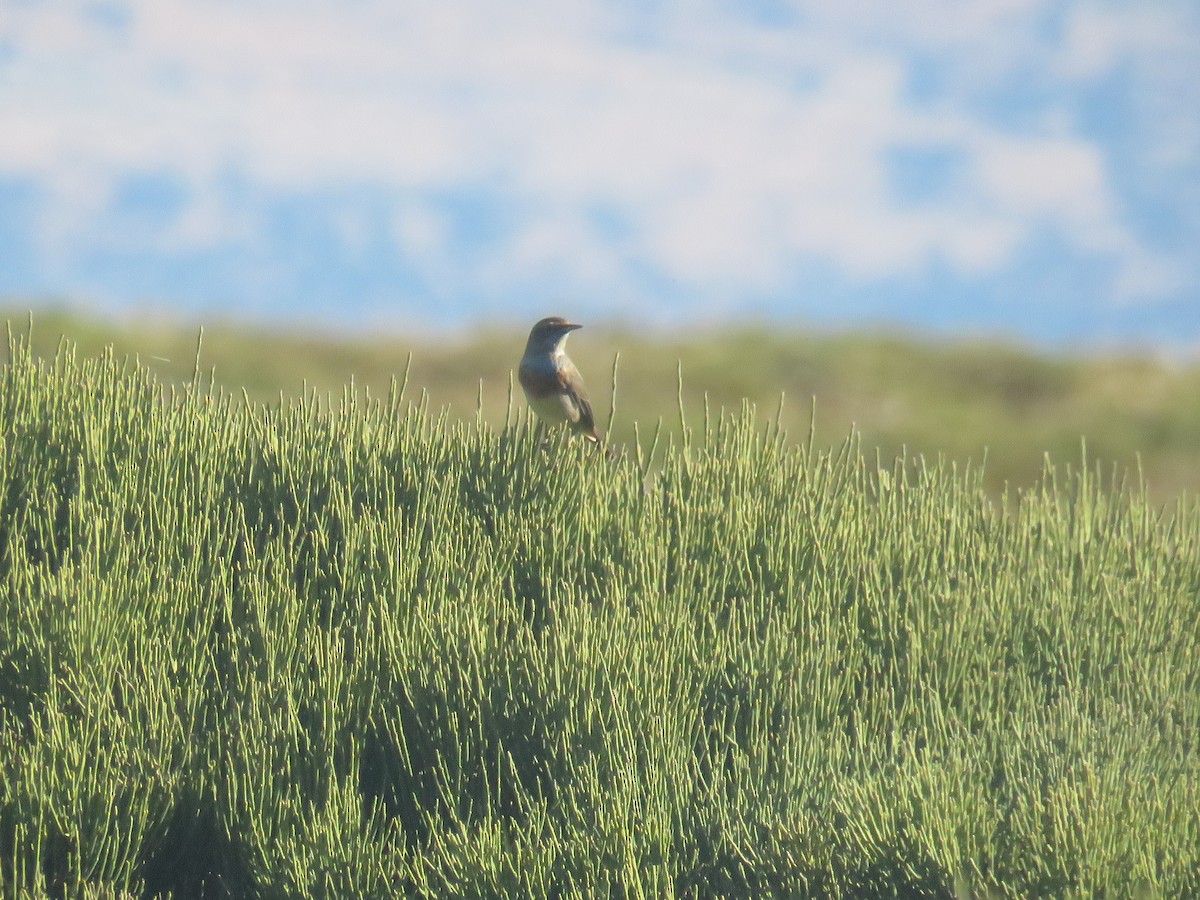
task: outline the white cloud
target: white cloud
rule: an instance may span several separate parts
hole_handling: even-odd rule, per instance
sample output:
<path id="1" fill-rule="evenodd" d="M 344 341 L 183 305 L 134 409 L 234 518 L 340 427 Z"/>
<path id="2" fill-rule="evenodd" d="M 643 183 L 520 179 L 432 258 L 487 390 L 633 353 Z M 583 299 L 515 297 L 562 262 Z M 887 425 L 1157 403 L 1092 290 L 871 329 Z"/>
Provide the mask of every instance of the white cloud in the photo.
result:
<path id="1" fill-rule="evenodd" d="M 1154 4 L 1077 4 L 1065 14 L 1061 52 L 1056 56 L 1055 64 L 1065 76 L 1080 78 L 1102 76 L 1121 63 L 1142 60 L 1149 62 L 1156 56 L 1195 44 L 1195 14 L 1181 5 L 1176 7 Z"/>
<path id="2" fill-rule="evenodd" d="M 1105 168 L 1097 148 L 1079 139 L 1046 137 L 1040 138 L 1002 138 L 992 134 L 981 134 L 973 141 L 974 163 L 980 189 L 990 202 L 1016 216 L 1033 218 L 1058 219 L 1083 226 L 1096 227 L 1112 220 L 1113 212 Z"/>
<path id="3" fill-rule="evenodd" d="M 435 255 L 442 248 L 449 244 L 451 231 L 449 223 L 443 213 L 426 203 L 407 201 L 397 209 L 392 221 L 392 236 L 396 243 L 407 252 L 417 257 Z"/>
<path id="4" fill-rule="evenodd" d="M 116 184 L 131 173 L 164 173 L 187 183 L 189 200 L 164 238 L 178 247 L 249 233 L 252 218 L 221 193 L 220 180 L 232 172 L 264 192 L 309 192 L 345 185 L 372 185 L 396 197 L 476 190 L 512 205 L 512 230 L 496 237 L 480 276 L 496 282 L 542 269 L 620 284 L 631 261 L 684 283 L 769 290 L 804 258 L 830 262 L 854 279 L 916 272 L 936 257 L 971 275 L 1000 269 L 1039 228 L 1058 228 L 1074 246 L 1118 257 L 1129 293 L 1176 284 L 1125 229 L 1103 152 L 1064 122 L 1015 134 L 968 104 L 969 93 L 1033 63 L 1070 80 L 1102 77 L 1126 58 L 1153 54 L 1171 17 L 1070 7 L 1058 55 L 1041 22 L 1050 13 L 1043 0 L 908 0 L 898 4 L 797 2 L 795 27 L 771 29 L 714 4 L 668 6 L 658 13 L 618 12 L 600 2 L 496 7 L 478 0 L 449 4 L 229 2 L 127 0 L 125 22 L 101 22 L 81 3 L 23 5 L 9 13 L 6 37 L 15 53 L 0 69 L 0 172 L 35 178 L 49 191 L 40 234 L 56 246 L 101 221 Z M 891 148 L 925 144 L 957 148 L 967 160 L 952 192 L 915 208 L 897 202 L 887 159 Z M 404 251 L 446 264 L 457 238 L 442 212 L 425 202 L 394 214 L 391 235 Z M 913 52 L 942 59 L 962 85 L 921 104 L 907 94 Z M 597 229 L 588 216 L 596 208 L 609 210 L 625 225 L 619 238 Z M 365 242 L 360 220 L 341 221 L 350 242 Z"/>

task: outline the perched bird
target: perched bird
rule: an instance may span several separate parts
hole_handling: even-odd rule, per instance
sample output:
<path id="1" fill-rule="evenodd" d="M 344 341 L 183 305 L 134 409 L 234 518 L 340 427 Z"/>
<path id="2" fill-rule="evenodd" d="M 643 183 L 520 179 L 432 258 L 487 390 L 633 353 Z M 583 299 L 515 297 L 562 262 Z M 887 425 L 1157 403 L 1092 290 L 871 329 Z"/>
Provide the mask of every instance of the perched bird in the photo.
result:
<path id="1" fill-rule="evenodd" d="M 571 331 L 583 327 L 556 316 L 540 319 L 532 328 L 518 372 L 519 380 L 530 406 L 544 424 L 550 426 L 566 423 L 574 431 L 594 443 L 600 443 L 601 437 L 596 427 L 592 408 L 579 371 L 564 351 L 564 344 Z"/>

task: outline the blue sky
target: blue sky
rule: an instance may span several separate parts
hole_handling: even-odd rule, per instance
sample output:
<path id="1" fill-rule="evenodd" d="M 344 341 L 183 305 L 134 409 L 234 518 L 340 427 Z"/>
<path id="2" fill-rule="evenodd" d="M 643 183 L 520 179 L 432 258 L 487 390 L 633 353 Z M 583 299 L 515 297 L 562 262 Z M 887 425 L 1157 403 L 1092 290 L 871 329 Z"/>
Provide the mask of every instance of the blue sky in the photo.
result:
<path id="1" fill-rule="evenodd" d="M 697 327 L 730 320 L 838 327 L 881 324 L 946 333 L 995 333 L 1066 346 L 1128 344 L 1200 352 L 1200 5 L 1188 0 L 949 0 L 745 2 L 402 2 L 371 0 L 0 0 L 0 297 L 22 304 L 62 301 L 113 315 L 171 314 L 190 322 L 232 317 L 350 331 L 457 329 L 559 313 L 583 320 Z"/>

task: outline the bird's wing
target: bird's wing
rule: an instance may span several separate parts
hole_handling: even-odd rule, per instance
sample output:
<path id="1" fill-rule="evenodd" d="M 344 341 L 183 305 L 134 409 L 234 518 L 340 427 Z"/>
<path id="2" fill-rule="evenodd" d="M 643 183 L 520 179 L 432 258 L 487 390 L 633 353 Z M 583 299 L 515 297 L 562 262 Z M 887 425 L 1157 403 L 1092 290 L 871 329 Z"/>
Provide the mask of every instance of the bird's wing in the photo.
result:
<path id="1" fill-rule="evenodd" d="M 594 442 L 600 442 L 600 436 L 595 424 L 594 413 L 580 374 L 574 364 L 567 360 L 558 373 L 559 383 L 565 395 L 569 398 L 577 413 L 574 423 L 575 430 Z"/>

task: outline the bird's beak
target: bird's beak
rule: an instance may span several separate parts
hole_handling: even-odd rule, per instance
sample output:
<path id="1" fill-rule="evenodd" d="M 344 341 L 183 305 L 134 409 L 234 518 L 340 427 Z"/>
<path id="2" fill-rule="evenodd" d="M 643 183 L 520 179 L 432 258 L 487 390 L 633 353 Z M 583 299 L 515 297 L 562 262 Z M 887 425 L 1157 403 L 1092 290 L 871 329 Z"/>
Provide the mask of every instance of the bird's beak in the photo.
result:
<path id="1" fill-rule="evenodd" d="M 581 324 L 569 323 L 565 323 L 561 326 L 564 331 L 571 331 L 579 329 L 583 327 Z"/>

